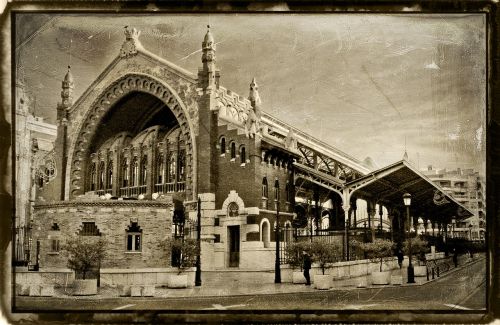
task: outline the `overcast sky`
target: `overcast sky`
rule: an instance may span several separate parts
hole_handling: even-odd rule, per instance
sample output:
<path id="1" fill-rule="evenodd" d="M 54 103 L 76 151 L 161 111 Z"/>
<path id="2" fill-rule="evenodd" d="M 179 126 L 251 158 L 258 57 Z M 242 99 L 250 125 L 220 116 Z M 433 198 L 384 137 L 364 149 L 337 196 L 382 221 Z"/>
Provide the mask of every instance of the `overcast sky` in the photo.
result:
<path id="1" fill-rule="evenodd" d="M 248 96 L 249 81 L 256 77 L 264 110 L 361 160 L 369 155 L 380 168 L 401 159 L 406 145 L 410 161 L 421 169 L 430 164 L 440 168 L 474 168 L 483 174 L 485 155 L 484 127 L 486 107 L 485 98 L 485 19 L 483 15 L 403 15 L 335 14 L 294 15 L 271 14 L 116 16 L 51 15 L 29 14 L 18 15 L 16 24 L 17 60 L 22 65 L 27 85 L 36 107 L 35 113 L 55 122 L 57 103 L 60 99 L 61 81 L 70 63 L 75 80 L 75 98 L 79 97 L 91 83 L 117 55 L 124 39 L 123 28 L 126 24 L 141 30 L 141 41 L 145 48 L 194 73 L 201 65 L 201 43 L 209 23 L 217 45 L 217 64 L 221 71 L 221 85 L 243 96 Z"/>

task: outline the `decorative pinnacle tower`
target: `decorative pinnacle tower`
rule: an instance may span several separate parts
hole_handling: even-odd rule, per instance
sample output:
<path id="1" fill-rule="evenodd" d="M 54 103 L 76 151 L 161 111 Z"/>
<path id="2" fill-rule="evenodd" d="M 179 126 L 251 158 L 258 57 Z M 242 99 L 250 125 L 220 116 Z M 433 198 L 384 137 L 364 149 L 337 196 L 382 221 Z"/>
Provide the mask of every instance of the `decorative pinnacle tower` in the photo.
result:
<path id="1" fill-rule="evenodd" d="M 61 90 L 62 105 L 66 108 L 70 107 L 73 103 L 73 94 L 74 84 L 73 77 L 71 73 L 71 68 L 72 67 L 68 66 L 68 70 L 62 82 L 62 92 Z"/>
<path id="2" fill-rule="evenodd" d="M 256 82 L 256 78 L 254 77 L 250 85 L 249 97 L 248 98 L 251 102 L 253 108 L 260 106 L 261 102 L 261 100 L 258 91 L 258 86 Z"/>
<path id="3" fill-rule="evenodd" d="M 202 59 L 203 67 L 198 71 L 199 83 L 199 87 L 206 89 L 218 88 L 219 84 L 220 71 L 216 68 L 216 47 L 214 39 L 212 34 L 210 31 L 210 25 L 207 25 L 207 32 L 202 43 Z"/>

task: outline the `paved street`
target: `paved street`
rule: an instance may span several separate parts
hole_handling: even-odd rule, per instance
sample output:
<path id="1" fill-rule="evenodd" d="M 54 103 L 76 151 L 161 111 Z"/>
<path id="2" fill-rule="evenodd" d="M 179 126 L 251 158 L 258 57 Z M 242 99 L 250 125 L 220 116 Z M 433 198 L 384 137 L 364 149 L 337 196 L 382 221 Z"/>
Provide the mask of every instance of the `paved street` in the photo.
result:
<path id="1" fill-rule="evenodd" d="M 54 298 L 16 297 L 16 304 L 19 309 L 44 310 L 163 310 L 250 310 L 260 309 L 281 310 L 382 310 L 411 310 L 415 309 L 440 310 L 476 310 L 485 308 L 485 260 L 482 259 L 450 272 L 438 279 L 423 285 L 407 285 L 400 287 L 391 286 L 387 287 L 360 289 L 355 288 L 333 289 L 326 291 L 311 290 L 303 292 L 299 292 L 229 296 L 201 296 L 162 298 L 108 298 L 92 299 L 91 297 L 79 298 L 72 297 Z"/>

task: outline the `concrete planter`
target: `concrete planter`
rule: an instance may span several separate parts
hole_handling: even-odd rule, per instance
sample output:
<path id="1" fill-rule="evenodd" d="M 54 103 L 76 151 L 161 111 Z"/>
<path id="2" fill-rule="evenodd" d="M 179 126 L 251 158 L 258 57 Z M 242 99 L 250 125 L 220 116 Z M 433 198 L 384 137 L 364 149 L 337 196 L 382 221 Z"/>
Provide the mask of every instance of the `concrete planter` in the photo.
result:
<path id="1" fill-rule="evenodd" d="M 169 279 L 168 284 L 168 288 L 187 288 L 188 284 L 188 275 L 186 274 L 179 274 L 181 275 L 172 274 Z"/>
<path id="2" fill-rule="evenodd" d="M 402 285 L 403 281 L 403 279 L 402 275 L 392 275 L 391 278 L 391 284 L 394 285 Z"/>
<path id="3" fill-rule="evenodd" d="M 131 286 L 127 285 L 118 285 L 119 296 L 122 297 L 130 296 L 131 294 Z"/>
<path id="4" fill-rule="evenodd" d="M 305 284 L 306 282 L 306 280 L 303 274 L 303 272 L 299 271 L 294 271 L 292 274 L 292 283 L 297 284 Z"/>
<path id="5" fill-rule="evenodd" d="M 361 276 L 357 282 L 357 287 L 360 288 L 366 288 L 368 285 L 367 277 L 366 276 L 362 276 L 362 278 Z"/>
<path id="6" fill-rule="evenodd" d="M 414 275 L 419 277 L 423 277 L 427 275 L 427 270 L 426 266 L 414 266 Z"/>
<path id="7" fill-rule="evenodd" d="M 73 284 L 73 295 L 96 295 L 97 293 L 97 279 L 87 279 L 83 280 L 79 279 L 80 280 L 75 280 Z"/>
<path id="8" fill-rule="evenodd" d="M 381 272 L 379 271 L 374 271 L 376 272 L 372 272 L 371 276 L 372 284 L 377 285 L 385 285 L 389 284 L 390 274 L 392 274 L 388 271 Z"/>
<path id="9" fill-rule="evenodd" d="M 333 285 L 333 280 L 331 275 L 322 275 L 319 274 L 314 276 L 314 280 L 315 288 L 319 290 L 326 290 L 330 289 Z"/>

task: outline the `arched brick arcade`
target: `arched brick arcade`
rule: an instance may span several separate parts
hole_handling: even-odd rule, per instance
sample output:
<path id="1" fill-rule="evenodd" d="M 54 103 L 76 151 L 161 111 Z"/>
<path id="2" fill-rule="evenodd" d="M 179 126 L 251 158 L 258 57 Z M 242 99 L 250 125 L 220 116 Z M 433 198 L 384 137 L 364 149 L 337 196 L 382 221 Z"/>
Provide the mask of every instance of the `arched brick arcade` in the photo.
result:
<path id="1" fill-rule="evenodd" d="M 196 162 L 195 139 L 193 129 L 180 99 L 167 85 L 156 79 L 146 75 L 138 74 L 128 74 L 117 80 L 107 87 L 88 110 L 80 125 L 79 130 L 69 150 L 68 163 L 70 172 L 69 199 L 85 193 L 88 188 L 88 175 L 91 161 L 90 157 L 102 143 L 119 133 L 126 131 L 133 137 L 145 129 L 158 123 L 167 128 L 179 127 L 185 150 L 185 197 L 190 198 L 196 194 Z M 129 106 L 121 111 L 123 105 Z M 129 113 L 129 118 L 123 118 Z"/>

